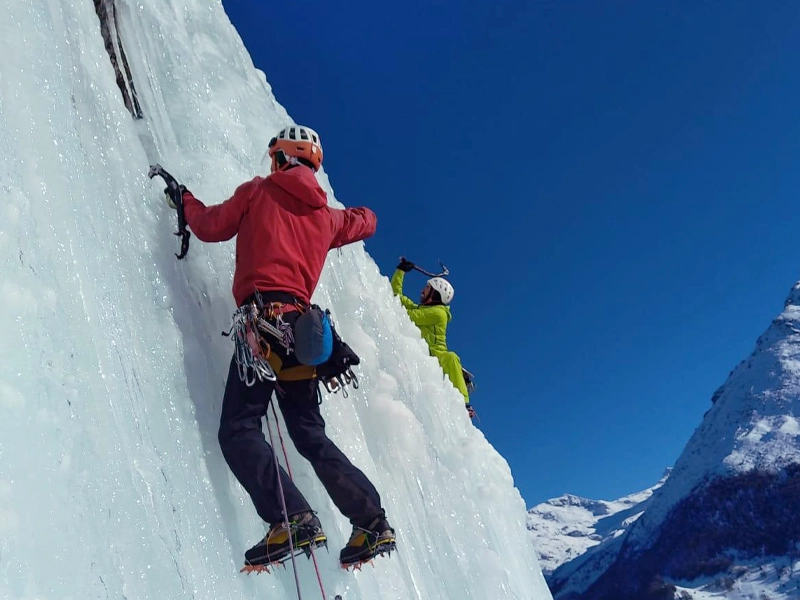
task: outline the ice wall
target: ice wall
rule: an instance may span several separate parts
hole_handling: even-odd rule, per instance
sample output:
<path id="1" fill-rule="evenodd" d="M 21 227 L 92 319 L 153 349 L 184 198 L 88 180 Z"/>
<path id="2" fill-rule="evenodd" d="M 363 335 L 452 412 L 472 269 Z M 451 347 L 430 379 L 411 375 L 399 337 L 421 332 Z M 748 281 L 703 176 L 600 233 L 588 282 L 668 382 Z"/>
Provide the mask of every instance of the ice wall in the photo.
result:
<path id="1" fill-rule="evenodd" d="M 160 186 L 145 177 L 149 162 L 159 161 L 199 196 L 212 205 L 228 197 L 238 184 L 256 174 L 269 137 L 290 119 L 249 57 L 218 1 L 143 0 L 116 3 L 121 33 L 145 119 L 136 122 L 124 107 L 92 3 L 69 0 L 3 0 L 0 28 L 0 176 L 0 470 L 0 599 L 296 598 L 294 579 L 289 571 L 261 577 L 238 575 L 244 551 L 265 532 L 247 497 L 229 473 L 216 443 L 217 420 L 232 345 L 218 334 L 227 327 L 232 309 L 233 242 L 208 246 L 194 239 L 186 261 L 175 260 L 174 213 L 163 205 Z M 300 486 L 320 515 L 332 549 L 318 554 L 328 597 L 341 593 L 344 599 L 550 599 L 525 528 L 525 508 L 506 463 L 468 421 L 460 395 L 449 385 L 361 243 L 330 255 L 315 301 L 331 308 L 341 334 L 361 356 L 360 389 L 347 398 L 326 395 L 322 410 L 331 436 L 377 486 L 398 534 L 399 552 L 354 575 L 338 569 L 338 550 L 348 539 L 351 525 L 332 506 L 307 464 L 290 448 L 290 460 Z M 320 597 L 310 561 L 299 561 L 303 598 Z M 348 198 L 350 206 L 370 199 Z"/>

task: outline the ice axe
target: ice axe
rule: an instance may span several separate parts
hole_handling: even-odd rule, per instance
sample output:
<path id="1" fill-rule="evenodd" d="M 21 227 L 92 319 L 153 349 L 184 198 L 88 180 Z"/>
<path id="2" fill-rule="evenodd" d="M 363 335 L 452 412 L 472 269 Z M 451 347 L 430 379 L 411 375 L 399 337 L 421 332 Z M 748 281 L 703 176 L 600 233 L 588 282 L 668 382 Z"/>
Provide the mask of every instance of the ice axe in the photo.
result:
<path id="1" fill-rule="evenodd" d="M 462 366 L 462 372 L 467 388 L 469 394 L 471 394 L 476 390 L 475 378 L 474 374 L 473 374 L 467 370 Z"/>
<path id="2" fill-rule="evenodd" d="M 412 262 L 413 266 L 412 268 L 417 271 L 422 273 L 430 277 L 443 277 L 448 275 L 449 271 L 447 267 L 439 260 L 439 264 L 442 270 L 440 273 L 434 273 L 424 269 L 420 267 Z M 406 257 L 401 256 L 400 259 L 402 261 L 407 260 Z"/>
<path id="3" fill-rule="evenodd" d="M 175 256 L 180 260 L 184 258 L 188 252 L 189 246 L 190 233 L 187 229 L 187 225 L 184 213 L 184 208 L 182 198 L 182 191 L 180 186 L 176 179 L 159 164 L 155 164 L 150 166 L 148 173 L 150 179 L 159 176 L 164 180 L 167 185 L 167 189 L 172 201 L 176 208 L 178 221 L 178 231 L 173 234 L 181 237 L 181 252 Z"/>

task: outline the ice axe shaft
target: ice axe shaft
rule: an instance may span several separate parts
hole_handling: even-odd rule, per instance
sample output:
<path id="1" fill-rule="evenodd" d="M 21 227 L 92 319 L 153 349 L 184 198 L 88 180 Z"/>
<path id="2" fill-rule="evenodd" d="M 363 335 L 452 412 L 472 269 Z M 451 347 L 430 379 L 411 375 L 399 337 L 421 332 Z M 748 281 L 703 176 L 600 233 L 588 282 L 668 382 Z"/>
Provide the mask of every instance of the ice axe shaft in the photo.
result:
<path id="1" fill-rule="evenodd" d="M 430 277 L 439 277 L 448 276 L 449 272 L 448 268 L 439 260 L 439 264 L 442 270 L 441 272 L 437 273 L 432 272 L 422 268 L 415 264 L 414 263 L 413 269 L 421 273 Z M 405 260 L 405 257 L 401 257 L 401 260 Z"/>

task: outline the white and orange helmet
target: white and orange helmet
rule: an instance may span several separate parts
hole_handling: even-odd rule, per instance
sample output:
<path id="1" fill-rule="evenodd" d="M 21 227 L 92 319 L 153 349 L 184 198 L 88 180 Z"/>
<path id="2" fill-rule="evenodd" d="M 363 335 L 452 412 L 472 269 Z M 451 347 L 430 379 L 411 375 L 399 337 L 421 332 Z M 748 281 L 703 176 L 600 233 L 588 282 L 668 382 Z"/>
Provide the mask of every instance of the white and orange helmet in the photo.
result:
<path id="1" fill-rule="evenodd" d="M 271 172 L 285 170 L 299 163 L 310 167 L 317 172 L 323 163 L 323 151 L 319 135 L 311 128 L 298 125 L 290 125 L 281 130 L 275 137 L 270 140 L 268 154 L 271 159 Z"/>

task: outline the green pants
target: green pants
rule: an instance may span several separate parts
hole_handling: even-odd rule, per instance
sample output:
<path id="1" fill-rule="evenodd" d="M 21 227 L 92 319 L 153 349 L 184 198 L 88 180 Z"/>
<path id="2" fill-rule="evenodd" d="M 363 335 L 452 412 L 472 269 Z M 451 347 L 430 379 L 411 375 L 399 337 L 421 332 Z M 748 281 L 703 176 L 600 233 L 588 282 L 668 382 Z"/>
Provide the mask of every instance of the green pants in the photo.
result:
<path id="1" fill-rule="evenodd" d="M 440 364 L 445 374 L 447 375 L 454 386 L 465 398 L 465 402 L 469 403 L 469 396 L 463 374 L 460 358 L 452 350 L 444 353 L 437 355 Z"/>

